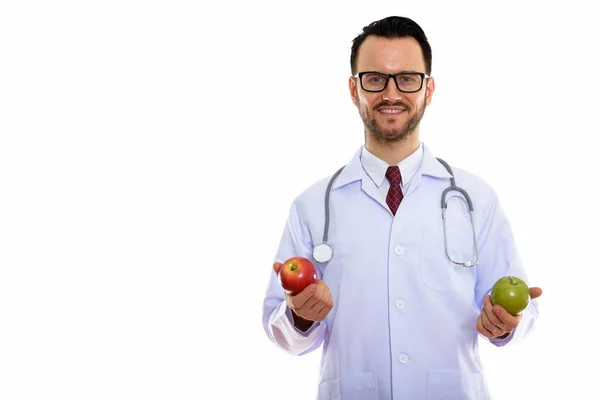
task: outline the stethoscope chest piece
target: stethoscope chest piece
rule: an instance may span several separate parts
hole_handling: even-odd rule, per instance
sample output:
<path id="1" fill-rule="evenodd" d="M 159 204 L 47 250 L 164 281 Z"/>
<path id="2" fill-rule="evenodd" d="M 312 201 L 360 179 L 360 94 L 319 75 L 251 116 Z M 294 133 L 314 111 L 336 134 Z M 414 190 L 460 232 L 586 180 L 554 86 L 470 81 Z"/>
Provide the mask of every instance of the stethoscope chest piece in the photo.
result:
<path id="1" fill-rule="evenodd" d="M 331 246 L 330 246 L 326 243 L 322 243 L 320 244 L 319 244 L 313 248 L 313 257 L 316 261 L 320 263 L 324 263 L 328 262 L 332 259 L 333 253 Z"/>

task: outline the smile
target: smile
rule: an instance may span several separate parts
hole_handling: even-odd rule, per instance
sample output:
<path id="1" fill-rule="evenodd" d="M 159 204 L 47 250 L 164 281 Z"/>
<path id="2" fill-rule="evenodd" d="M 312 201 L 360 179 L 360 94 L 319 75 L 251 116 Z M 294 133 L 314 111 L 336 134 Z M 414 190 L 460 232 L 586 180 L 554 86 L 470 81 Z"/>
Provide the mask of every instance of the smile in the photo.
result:
<path id="1" fill-rule="evenodd" d="M 403 112 L 407 110 L 401 109 L 389 109 L 385 108 L 383 109 L 379 109 L 378 111 L 382 113 L 389 114 L 398 114 Z"/>

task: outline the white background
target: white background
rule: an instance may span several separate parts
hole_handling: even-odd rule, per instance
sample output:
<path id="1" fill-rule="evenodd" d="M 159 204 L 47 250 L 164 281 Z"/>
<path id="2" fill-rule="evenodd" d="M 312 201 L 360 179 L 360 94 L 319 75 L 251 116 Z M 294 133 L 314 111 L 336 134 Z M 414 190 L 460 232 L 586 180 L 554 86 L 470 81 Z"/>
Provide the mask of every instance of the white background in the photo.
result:
<path id="1" fill-rule="evenodd" d="M 202 3 L 197 1 L 8 2 L 0 4 L 0 399 L 35 399 L 311 399 L 316 390 L 319 352 L 296 358 L 284 354 L 268 341 L 261 324 L 262 299 L 291 200 L 307 186 L 345 164 L 363 142 L 362 124 L 347 92 L 351 40 L 371 21 L 390 15 L 407 15 L 421 24 L 431 41 L 436 91 L 422 124 L 422 138 L 436 155 L 479 175 L 495 187 L 511 222 L 533 284 L 545 289 L 540 302 L 542 317 L 534 334 L 520 346 L 498 349 L 482 343 L 481 351 L 490 387 L 496 399 L 564 398 L 579 399 L 597 397 L 596 370 L 600 354 L 597 329 L 598 231 L 598 164 L 594 159 L 598 133 L 598 25 L 588 2 L 347 1 L 334 6 L 325 1 L 283 2 L 271 1 Z"/>

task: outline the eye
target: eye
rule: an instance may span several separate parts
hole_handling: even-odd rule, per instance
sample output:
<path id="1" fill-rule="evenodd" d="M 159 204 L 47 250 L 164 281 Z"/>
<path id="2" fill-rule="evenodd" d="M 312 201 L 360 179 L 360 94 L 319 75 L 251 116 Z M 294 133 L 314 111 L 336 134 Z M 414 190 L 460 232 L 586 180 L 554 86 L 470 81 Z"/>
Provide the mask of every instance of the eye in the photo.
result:
<path id="1" fill-rule="evenodd" d="M 384 77 L 380 75 L 378 75 L 370 74 L 366 76 L 367 80 L 368 83 L 377 84 L 379 84 L 383 82 L 384 81 Z"/>
<path id="2" fill-rule="evenodd" d="M 416 82 L 416 77 L 413 75 L 401 75 L 399 76 L 398 77 L 398 82 L 402 84 L 412 84 L 412 83 Z"/>

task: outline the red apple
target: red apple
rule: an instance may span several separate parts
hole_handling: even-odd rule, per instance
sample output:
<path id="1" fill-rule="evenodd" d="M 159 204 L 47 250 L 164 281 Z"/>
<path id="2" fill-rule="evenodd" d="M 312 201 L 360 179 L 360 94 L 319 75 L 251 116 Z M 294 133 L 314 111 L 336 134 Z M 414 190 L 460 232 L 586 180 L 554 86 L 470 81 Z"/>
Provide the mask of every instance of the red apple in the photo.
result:
<path id="1" fill-rule="evenodd" d="M 317 282 L 317 276 L 316 269 L 311 261 L 303 257 L 291 257 L 282 264 L 278 274 L 279 281 L 283 289 L 288 293 L 292 295 L 296 295 L 306 288 L 309 285 Z"/>

